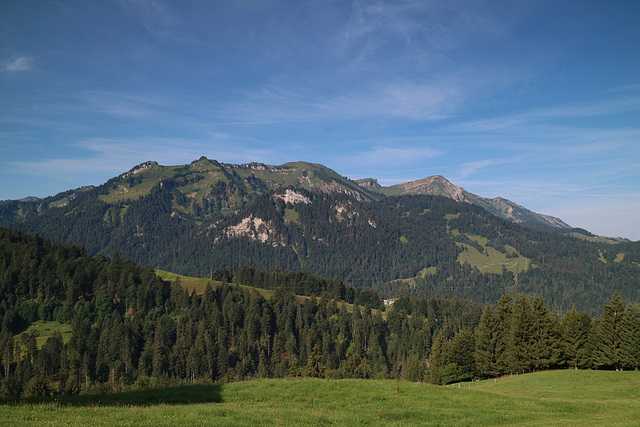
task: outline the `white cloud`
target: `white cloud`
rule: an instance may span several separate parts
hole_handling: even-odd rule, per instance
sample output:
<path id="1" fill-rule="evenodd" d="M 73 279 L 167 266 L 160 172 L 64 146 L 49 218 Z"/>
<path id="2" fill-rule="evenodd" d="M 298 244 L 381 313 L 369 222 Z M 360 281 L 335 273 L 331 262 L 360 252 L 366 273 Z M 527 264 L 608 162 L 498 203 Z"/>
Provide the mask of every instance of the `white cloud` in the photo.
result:
<path id="1" fill-rule="evenodd" d="M 515 158 L 490 159 L 468 162 L 463 163 L 460 167 L 458 179 L 462 180 L 471 176 L 483 169 L 503 164 L 514 164 L 522 160 L 526 156 L 519 156 Z"/>
<path id="2" fill-rule="evenodd" d="M 2 71 L 9 72 L 26 71 L 31 69 L 33 63 L 33 59 L 25 56 L 20 56 L 10 60 L 6 60 L 2 62 Z"/>
<path id="3" fill-rule="evenodd" d="M 279 85 L 270 85 L 261 91 L 245 94 L 245 100 L 225 106 L 219 111 L 219 115 L 227 116 L 229 120 L 245 123 L 259 123 L 328 120 L 342 120 L 364 118 L 397 118 L 415 120 L 439 120 L 452 114 L 463 101 L 464 96 L 460 87 L 461 79 L 457 76 L 448 76 L 437 81 L 426 83 L 415 83 L 406 81 L 382 82 L 373 83 L 362 89 L 349 89 L 339 92 L 326 93 L 319 90 L 287 87 Z"/>

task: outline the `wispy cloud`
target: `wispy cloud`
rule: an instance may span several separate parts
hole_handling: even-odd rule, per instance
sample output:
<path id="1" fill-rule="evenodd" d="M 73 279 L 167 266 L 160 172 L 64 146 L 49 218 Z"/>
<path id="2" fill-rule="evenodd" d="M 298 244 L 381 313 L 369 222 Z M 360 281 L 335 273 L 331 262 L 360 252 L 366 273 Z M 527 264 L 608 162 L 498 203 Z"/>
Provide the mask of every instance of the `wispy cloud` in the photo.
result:
<path id="1" fill-rule="evenodd" d="M 634 97 L 626 97 L 628 98 L 600 100 L 596 102 L 579 104 L 575 104 L 532 109 L 513 114 L 481 120 L 470 121 L 456 125 L 452 130 L 464 132 L 497 132 L 514 129 L 526 124 L 532 124 L 545 121 L 550 121 L 562 119 L 584 118 L 617 115 L 640 110 L 640 98 Z"/>
<path id="2" fill-rule="evenodd" d="M 439 120 L 455 112 L 464 99 L 464 94 L 460 87 L 460 79 L 456 76 L 449 76 L 436 82 L 420 83 L 399 80 L 391 82 L 375 82 L 365 88 L 326 93 L 308 88 L 294 88 L 277 85 L 271 85 L 258 92 L 246 93 L 244 101 L 226 105 L 219 111 L 220 115 L 228 117 L 229 121 L 250 122 L 273 122 L 327 120 L 341 120 L 359 118 L 397 118 L 415 120 Z"/>
<path id="3" fill-rule="evenodd" d="M 197 41 L 186 33 L 189 31 L 189 26 L 184 25 L 177 11 L 171 9 L 169 5 L 165 2 L 161 0 L 120 0 L 121 6 L 134 15 L 149 34 L 160 40 L 178 43 L 194 44 Z"/>
<path id="4" fill-rule="evenodd" d="M 230 135 L 222 134 L 212 134 L 207 140 L 196 140 L 165 138 L 129 138 L 125 139 L 109 138 L 95 138 L 83 140 L 75 144 L 74 157 L 60 158 L 46 158 L 36 161 L 24 161 L 10 162 L 9 165 L 16 170 L 26 174 L 51 177 L 63 177 L 73 174 L 87 174 L 84 178 L 97 175 L 103 180 L 121 173 L 144 161 L 153 160 L 165 165 L 185 164 L 197 159 L 203 155 L 225 162 L 235 162 L 260 161 L 274 157 L 274 150 L 248 147 L 240 143 Z"/>
<path id="5" fill-rule="evenodd" d="M 34 62 L 32 58 L 25 56 L 19 56 L 12 59 L 9 59 L 1 62 L 1 67 L 3 71 L 11 73 L 21 71 L 27 71 L 31 69 Z"/>
<path id="6" fill-rule="evenodd" d="M 88 111 L 116 116 L 122 118 L 129 118 L 136 119 L 144 117 L 150 117 L 164 112 L 163 110 L 171 105 L 168 99 L 160 95 L 156 95 L 102 91 L 93 90 L 80 92 L 73 97 L 80 102 L 80 108 L 86 112 Z"/>

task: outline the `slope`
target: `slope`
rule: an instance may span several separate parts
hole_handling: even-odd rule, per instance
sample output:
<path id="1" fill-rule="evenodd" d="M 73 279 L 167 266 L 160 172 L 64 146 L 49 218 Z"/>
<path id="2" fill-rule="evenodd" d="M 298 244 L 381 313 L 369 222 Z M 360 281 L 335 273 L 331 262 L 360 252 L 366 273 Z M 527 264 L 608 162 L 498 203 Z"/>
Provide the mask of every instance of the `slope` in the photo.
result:
<path id="1" fill-rule="evenodd" d="M 558 218 L 533 212 L 507 199 L 501 197 L 491 198 L 485 198 L 471 193 L 460 187 L 454 185 L 443 177 L 439 175 L 387 187 L 377 186 L 369 179 L 356 181 L 362 186 L 386 195 L 438 195 L 450 198 L 457 201 L 474 204 L 501 218 L 518 223 L 538 223 L 552 227 L 565 228 L 570 228 L 570 226 Z"/>

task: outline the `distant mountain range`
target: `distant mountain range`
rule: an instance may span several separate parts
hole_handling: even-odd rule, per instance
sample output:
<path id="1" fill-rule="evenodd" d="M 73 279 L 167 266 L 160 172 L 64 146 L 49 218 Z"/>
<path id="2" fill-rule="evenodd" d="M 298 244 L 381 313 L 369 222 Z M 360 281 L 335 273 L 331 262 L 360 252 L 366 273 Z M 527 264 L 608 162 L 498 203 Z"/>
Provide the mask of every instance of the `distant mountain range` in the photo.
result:
<path id="1" fill-rule="evenodd" d="M 373 178 L 353 181 L 324 166 L 300 161 L 272 167 L 261 163 L 225 164 L 203 157 L 187 165 L 165 166 L 147 161 L 97 187 L 87 186 L 41 199 L 29 198 L 0 202 L 0 224 L 38 234 L 49 239 L 84 245 L 91 254 L 102 252 L 110 256 L 117 253 L 138 263 L 193 276 L 207 276 L 220 267 L 234 270 L 245 265 L 267 270 L 273 268 L 308 271 L 327 277 L 337 277 L 360 287 L 373 287 L 389 296 L 417 292 L 440 295 L 451 295 L 494 304 L 504 292 L 542 294 L 550 305 L 568 309 L 574 304 L 589 310 L 599 309 L 615 289 L 628 301 L 640 300 L 637 294 L 640 265 L 640 243 L 603 244 L 585 230 L 573 229 L 559 219 L 534 213 L 503 198 L 487 199 L 472 194 L 439 176 L 382 188 Z"/>
<path id="2" fill-rule="evenodd" d="M 456 186 L 439 174 L 418 180 L 386 187 L 380 186 L 376 179 L 370 178 L 355 180 L 359 185 L 370 191 L 388 196 L 409 194 L 418 195 L 435 195 L 447 197 L 456 201 L 474 204 L 501 218 L 517 223 L 537 223 L 552 227 L 563 228 L 572 228 L 559 218 L 534 212 L 502 197 L 486 198 L 471 193 L 460 187 Z"/>
<path id="3" fill-rule="evenodd" d="M 140 196 L 150 189 L 150 184 L 169 176 L 174 171 L 184 169 L 185 174 L 206 172 L 199 187 L 229 181 L 230 176 L 236 175 L 244 181 L 233 182 L 245 192 L 259 194 L 288 186 L 321 191 L 328 193 L 341 193 L 350 195 L 358 200 L 365 201 L 377 200 L 382 196 L 413 195 L 428 195 L 443 196 L 456 201 L 474 204 L 499 217 L 515 223 L 538 224 L 556 228 L 572 228 L 559 218 L 534 212 L 502 197 L 486 198 L 471 193 L 460 187 L 453 185 L 450 181 L 439 175 L 387 187 L 383 187 L 373 178 L 351 180 L 322 165 L 305 162 L 294 162 L 276 166 L 272 166 L 260 163 L 234 164 L 225 164 L 203 157 L 189 165 L 179 166 L 162 166 L 154 161 L 144 162 L 117 177 L 125 182 L 117 185 L 103 200 L 107 201 L 122 200 Z M 135 185 L 135 178 L 145 171 L 149 177 L 143 186 Z M 17 202 L 37 203 L 39 198 L 29 196 Z M 201 198 L 202 194 L 190 192 L 187 197 Z M 126 179 L 130 179 L 132 185 L 127 185 Z M 65 203 L 64 199 L 57 204 Z"/>

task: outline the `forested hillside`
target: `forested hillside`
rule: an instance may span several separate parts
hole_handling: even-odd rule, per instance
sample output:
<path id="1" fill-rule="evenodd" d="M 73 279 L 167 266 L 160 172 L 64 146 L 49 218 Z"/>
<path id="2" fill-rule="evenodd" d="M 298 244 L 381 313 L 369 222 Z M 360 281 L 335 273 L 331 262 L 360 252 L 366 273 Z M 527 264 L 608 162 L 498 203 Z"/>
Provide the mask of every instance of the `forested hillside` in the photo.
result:
<path id="1" fill-rule="evenodd" d="M 628 301 L 640 301 L 640 242 L 606 244 L 575 238 L 565 232 L 528 228 L 500 219 L 473 205 L 438 196 L 391 196 L 376 200 L 373 194 L 326 168 L 310 164 L 291 164 L 276 167 L 254 164 L 233 167 L 203 158 L 187 166 L 165 167 L 149 162 L 98 187 L 88 187 L 39 201 L 0 203 L 0 219 L 9 226 L 54 240 L 83 245 L 90 254 L 120 255 L 137 263 L 192 276 L 209 277 L 212 271 L 223 267 L 233 271 L 246 265 L 266 270 L 277 268 L 339 278 L 358 287 L 371 287 L 389 297 L 407 294 L 463 297 L 482 303 L 496 303 L 503 293 L 541 295 L 547 304 L 566 312 L 573 305 L 594 315 L 615 290 Z"/>
<path id="2" fill-rule="evenodd" d="M 54 243 L 0 227 L 0 314 L 2 318 L 0 341 L 2 364 L 0 391 L 2 397 L 141 389 L 180 382 L 208 381 L 223 382 L 259 377 L 303 376 L 337 378 L 401 378 L 412 381 L 428 381 L 439 384 L 506 374 L 565 367 L 612 369 L 636 369 L 640 367 L 640 307 L 635 303 L 627 305 L 616 295 L 604 308 L 599 318 L 572 310 L 562 316 L 549 310 L 541 298 L 503 295 L 495 308 L 458 300 L 403 296 L 383 313 L 380 299 L 374 291 L 354 289 L 339 280 L 292 272 L 238 269 L 232 281 L 276 290 L 273 297 L 267 300 L 258 293 L 227 283 L 228 273 L 221 269 L 215 274 L 222 279 L 199 294 L 185 292 L 178 280 L 172 283 L 161 281 L 149 267 L 142 268 L 119 257 L 89 256 L 81 247 Z M 37 320 L 56 321 L 71 325 L 71 335 L 67 342 L 56 331 L 39 347 L 33 334 L 23 330 Z M 310 295 L 300 303 L 290 290 Z"/>

